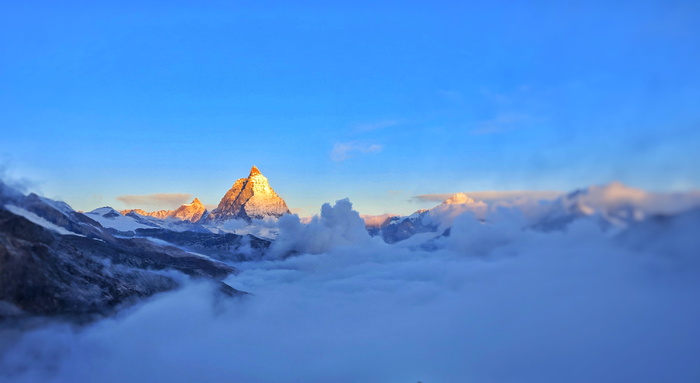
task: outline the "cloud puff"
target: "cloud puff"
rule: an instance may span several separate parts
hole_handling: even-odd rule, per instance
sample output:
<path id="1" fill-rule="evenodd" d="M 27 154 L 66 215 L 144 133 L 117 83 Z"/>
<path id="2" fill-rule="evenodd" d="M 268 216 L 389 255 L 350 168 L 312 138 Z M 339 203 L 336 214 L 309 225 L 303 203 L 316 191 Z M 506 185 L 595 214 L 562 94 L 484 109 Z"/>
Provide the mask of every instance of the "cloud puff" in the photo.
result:
<path id="1" fill-rule="evenodd" d="M 378 144 L 371 144 L 354 141 L 350 141 L 352 142 L 336 143 L 331 153 L 331 159 L 334 161 L 342 161 L 347 159 L 351 157 L 356 153 L 377 153 L 382 152 L 383 146 Z"/>
<path id="2" fill-rule="evenodd" d="M 7 159 L 0 157 L 0 183 L 3 183 L 16 190 L 24 194 L 28 193 L 31 190 L 39 191 L 39 185 L 35 181 L 25 177 L 16 177 L 10 174 L 10 163 Z"/>
<path id="3" fill-rule="evenodd" d="M 170 208 L 176 208 L 192 199 L 192 195 L 188 193 L 156 193 L 158 194 L 140 195 L 124 195 L 116 197 L 117 200 L 125 204 L 129 207 L 147 207 Z"/>
<path id="4" fill-rule="evenodd" d="M 334 247 L 364 244 L 372 241 L 365 227 L 365 223 L 358 212 L 352 209 L 352 203 L 347 199 L 338 200 L 332 207 L 328 202 L 321 207 L 321 214 L 311 218 L 308 223 L 302 223 L 297 215 L 285 215 L 280 218 L 279 223 L 280 233 L 272 247 L 271 255 L 275 257 L 281 257 L 291 252 L 317 254 L 325 252 Z"/>

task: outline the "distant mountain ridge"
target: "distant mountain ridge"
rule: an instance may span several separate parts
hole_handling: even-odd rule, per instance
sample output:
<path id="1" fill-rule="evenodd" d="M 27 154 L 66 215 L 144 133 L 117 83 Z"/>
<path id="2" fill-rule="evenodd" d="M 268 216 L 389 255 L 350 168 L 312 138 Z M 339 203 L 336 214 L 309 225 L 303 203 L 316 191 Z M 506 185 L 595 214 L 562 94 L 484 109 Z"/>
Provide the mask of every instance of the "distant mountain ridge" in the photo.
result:
<path id="1" fill-rule="evenodd" d="M 223 221 L 231 219 L 240 219 L 248 221 L 270 217 L 276 218 L 291 212 L 285 201 L 277 195 L 270 185 L 268 180 L 257 167 L 253 165 L 247 178 L 239 178 L 228 191 L 221 200 L 216 209 L 209 212 L 197 197 L 191 203 L 182 205 L 174 210 L 163 210 L 148 212 L 141 209 L 128 209 L 119 211 L 123 216 L 132 213 L 162 219 L 174 219 L 195 222 L 203 221 L 204 222 Z"/>
<path id="2" fill-rule="evenodd" d="M 182 205 L 174 210 L 162 210 L 151 212 L 147 212 L 141 209 L 130 209 L 119 211 L 123 216 L 133 212 L 143 216 L 149 216 L 161 219 L 176 218 L 182 220 L 188 220 L 192 222 L 198 222 L 207 211 L 204 205 L 200 202 L 198 198 L 195 198 L 191 203 Z"/>
<path id="3" fill-rule="evenodd" d="M 150 212 L 146 211 L 142 209 L 125 209 L 118 212 L 123 215 L 126 215 L 132 212 L 143 216 L 147 216 L 154 217 L 160 219 L 166 219 L 174 210 L 162 210 Z"/>
<path id="4" fill-rule="evenodd" d="M 438 235 L 448 235 L 456 217 L 465 214 L 471 214 L 479 221 L 488 223 L 499 211 L 517 210 L 524 222 L 524 228 L 541 231 L 565 230 L 570 223 L 587 217 L 604 229 L 622 229 L 643 221 L 649 217 L 657 215 L 674 215 L 700 207 L 700 192 L 655 193 L 629 187 L 619 182 L 613 182 L 605 185 L 594 185 L 562 195 L 552 200 L 515 200 L 487 203 L 472 198 L 463 193 L 454 194 L 438 205 L 428 210 L 419 210 L 408 216 L 390 216 L 381 223 L 375 222 L 366 225 L 371 235 L 379 235 L 388 243 L 396 243 L 422 233 L 434 233 Z"/>

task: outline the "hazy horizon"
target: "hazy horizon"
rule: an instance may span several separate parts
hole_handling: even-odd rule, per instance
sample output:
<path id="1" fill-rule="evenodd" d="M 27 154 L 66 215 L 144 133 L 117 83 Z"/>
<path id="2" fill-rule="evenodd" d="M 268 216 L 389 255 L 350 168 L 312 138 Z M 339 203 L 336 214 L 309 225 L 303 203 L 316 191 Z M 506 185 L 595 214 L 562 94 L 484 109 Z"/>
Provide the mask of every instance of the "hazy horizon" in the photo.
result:
<path id="1" fill-rule="evenodd" d="M 406 213 L 422 206 L 409 202 L 414 196 L 476 191 L 567 191 L 617 180 L 632 187 L 657 191 L 686 191 L 700 188 L 700 128 L 700 72 L 700 6 L 694 2 L 646 1 L 613 5 L 600 1 L 572 4 L 490 3 L 482 6 L 449 1 L 436 5 L 405 4 L 399 7 L 383 2 L 343 4 L 230 3 L 122 2 L 116 5 L 71 1 L 58 3 L 28 2 L 0 4 L 0 83 L 0 125 L 5 133 L 0 148 L 0 160 L 9 176 L 34 181 L 33 189 L 85 211 L 104 205 L 124 208 L 116 197 L 185 193 L 214 206 L 235 180 L 245 176 L 255 163 L 290 206 L 305 214 L 316 212 L 321 204 L 348 197 L 363 214 Z"/>

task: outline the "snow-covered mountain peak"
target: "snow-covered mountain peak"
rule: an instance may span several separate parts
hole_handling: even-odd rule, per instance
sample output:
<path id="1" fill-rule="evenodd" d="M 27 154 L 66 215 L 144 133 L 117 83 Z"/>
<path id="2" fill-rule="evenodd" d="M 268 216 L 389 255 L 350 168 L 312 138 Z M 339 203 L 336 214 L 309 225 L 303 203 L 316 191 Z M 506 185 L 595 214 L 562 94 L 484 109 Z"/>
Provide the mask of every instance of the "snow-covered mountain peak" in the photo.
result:
<path id="1" fill-rule="evenodd" d="M 86 213 L 87 214 L 99 215 L 104 217 L 107 218 L 111 218 L 123 215 L 121 213 L 110 207 L 107 206 L 98 208 Z"/>
<path id="2" fill-rule="evenodd" d="M 259 170 L 256 166 L 253 166 L 248 177 L 239 179 L 234 183 L 232 187 L 224 196 L 221 200 L 217 208 L 212 211 L 207 219 L 214 220 L 241 219 L 262 219 L 268 217 L 277 217 L 290 212 L 284 200 L 277 195 L 270 185 L 268 180 Z"/>
<path id="3" fill-rule="evenodd" d="M 441 204 L 445 205 L 464 204 L 471 204 L 475 202 L 474 199 L 473 199 L 469 197 L 465 194 L 460 192 L 455 194 L 446 200 Z"/>
<path id="4" fill-rule="evenodd" d="M 178 208 L 170 213 L 167 218 L 175 218 L 183 220 L 188 220 L 192 222 L 196 222 L 200 220 L 207 210 L 203 204 L 196 198 L 190 203 L 182 205 Z"/>

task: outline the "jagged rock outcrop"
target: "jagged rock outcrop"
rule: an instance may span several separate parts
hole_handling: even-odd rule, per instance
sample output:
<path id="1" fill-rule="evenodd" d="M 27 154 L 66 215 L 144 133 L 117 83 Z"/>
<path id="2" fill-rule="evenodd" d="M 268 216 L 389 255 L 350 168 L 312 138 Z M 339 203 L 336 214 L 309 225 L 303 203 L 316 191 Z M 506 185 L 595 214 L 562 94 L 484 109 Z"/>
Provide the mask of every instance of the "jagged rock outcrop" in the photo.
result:
<path id="1" fill-rule="evenodd" d="M 217 208 L 212 211 L 208 216 L 208 220 L 244 219 L 246 220 L 257 219 L 262 219 L 268 217 L 279 217 L 290 212 L 285 201 L 277 195 L 270 185 L 267 178 L 263 176 L 256 166 L 253 166 L 248 177 L 239 179 L 234 183 L 232 187 L 221 200 Z"/>

